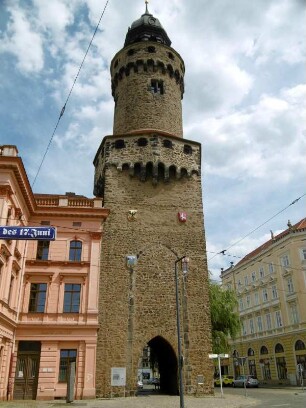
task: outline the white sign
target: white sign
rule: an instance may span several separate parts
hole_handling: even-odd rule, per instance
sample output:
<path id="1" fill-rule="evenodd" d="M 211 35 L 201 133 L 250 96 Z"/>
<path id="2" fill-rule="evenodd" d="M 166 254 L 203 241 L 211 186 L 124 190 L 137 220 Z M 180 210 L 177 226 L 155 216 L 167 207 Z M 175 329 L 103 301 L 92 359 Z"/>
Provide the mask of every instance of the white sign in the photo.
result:
<path id="1" fill-rule="evenodd" d="M 209 359 L 211 359 L 218 358 L 218 354 L 209 354 Z"/>
<path id="2" fill-rule="evenodd" d="M 227 354 L 220 354 L 220 357 L 223 358 L 229 358 L 229 355 Z"/>
<path id="3" fill-rule="evenodd" d="M 126 384 L 126 368 L 124 367 L 112 367 L 111 370 L 111 386 L 125 386 Z"/>

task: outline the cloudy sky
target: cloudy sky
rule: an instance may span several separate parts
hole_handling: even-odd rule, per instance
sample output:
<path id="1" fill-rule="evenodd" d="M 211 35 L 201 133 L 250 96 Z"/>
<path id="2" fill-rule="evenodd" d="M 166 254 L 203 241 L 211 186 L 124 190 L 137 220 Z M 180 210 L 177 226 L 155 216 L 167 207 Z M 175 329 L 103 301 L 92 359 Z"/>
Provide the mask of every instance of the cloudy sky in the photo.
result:
<path id="1" fill-rule="evenodd" d="M 277 232 L 285 229 L 288 219 L 293 223 L 305 217 L 306 190 L 305 181 L 305 98 L 306 94 L 305 75 L 305 0 L 152 0 L 149 4 L 149 11 L 158 17 L 176 49 L 184 59 L 186 68 L 184 101 L 184 136 L 202 143 L 203 156 L 202 182 L 209 267 L 216 279 L 221 269 L 270 238 L 270 230 Z M 56 124 L 107 0 L 0 0 L 0 144 L 17 144 L 31 183 L 34 180 Z M 109 0 L 106 10 L 33 188 L 34 192 L 60 194 L 71 191 L 91 197 L 93 186 L 93 158 L 104 135 L 111 134 L 114 102 L 111 98 L 109 64 L 115 53 L 122 48 L 128 27 L 145 11 L 143 0 Z M 278 212 L 282 212 L 263 226 L 259 226 Z M 221 250 L 228 248 L 227 256 L 217 255 Z M 290 205 L 296 198 L 302 196 L 300 200 Z"/>

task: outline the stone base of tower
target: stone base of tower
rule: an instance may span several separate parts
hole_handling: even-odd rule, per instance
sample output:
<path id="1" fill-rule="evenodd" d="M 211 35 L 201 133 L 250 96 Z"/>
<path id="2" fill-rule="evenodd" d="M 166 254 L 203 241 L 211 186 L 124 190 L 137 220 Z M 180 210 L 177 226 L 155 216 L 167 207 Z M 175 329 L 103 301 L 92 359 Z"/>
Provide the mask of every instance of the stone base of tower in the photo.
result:
<path id="1" fill-rule="evenodd" d="M 104 205 L 112 210 L 104 225 L 102 245 L 99 303 L 100 316 L 97 351 L 96 387 L 98 396 L 105 397 L 117 395 L 134 395 L 137 388 L 137 372 L 143 349 L 148 344 L 154 351 L 159 364 L 161 392 L 178 395 L 178 372 L 176 308 L 174 265 L 177 257 L 186 256 L 190 259 L 188 275 L 184 276 L 178 263 L 182 353 L 184 357 L 184 379 L 185 393 L 189 395 L 213 394 L 213 362 L 207 357 L 211 350 L 211 330 L 206 257 L 200 172 L 200 145 L 194 142 L 150 132 L 141 134 L 120 135 L 105 138 L 95 159 L 96 173 L 96 189 L 103 188 Z M 126 387 L 111 387 L 111 372 L 114 367 L 126 369 Z M 137 264 L 127 267 L 126 256 L 137 256 Z M 184 212 L 187 220 L 179 220 L 178 212 Z M 204 378 L 204 384 L 198 384 L 200 379 Z"/>

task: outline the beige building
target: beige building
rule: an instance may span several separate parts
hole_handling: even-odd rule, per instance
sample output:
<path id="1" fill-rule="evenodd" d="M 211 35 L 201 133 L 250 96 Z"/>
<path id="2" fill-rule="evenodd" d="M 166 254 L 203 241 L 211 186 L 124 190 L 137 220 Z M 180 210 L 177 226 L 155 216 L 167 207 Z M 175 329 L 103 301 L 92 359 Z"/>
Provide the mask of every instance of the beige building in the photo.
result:
<path id="1" fill-rule="evenodd" d="M 222 272 L 221 276 L 223 287 L 235 290 L 238 297 L 238 305 L 241 322 L 241 334 L 236 339 L 231 341 L 231 357 L 228 368 L 236 375 L 244 371 L 257 376 L 259 380 L 268 383 L 297 384 L 299 376 L 297 366 L 303 367 L 303 374 L 306 379 L 306 218 L 293 225 L 289 222 L 286 230 L 275 236 L 271 233 L 271 239 L 247 255 L 236 265 Z M 241 367 L 241 359 L 236 357 L 247 357 L 245 366 Z"/>
<path id="2" fill-rule="evenodd" d="M 108 214 L 108 210 L 102 208 L 102 200 L 98 198 L 90 199 L 70 193 L 59 195 L 33 194 L 21 159 L 17 154 L 17 149 L 13 146 L 2 146 L 0 158 L 0 204 L 1 226 L 54 226 L 58 230 L 55 241 L 19 240 L 1 240 L 0 323 L 1 358 L 0 365 L 0 399 L 42 399 L 65 398 L 67 388 L 67 371 L 70 362 L 76 361 L 75 398 L 94 398 L 96 393 L 95 386 L 95 371 L 98 318 L 98 286 L 100 270 L 100 251 L 102 224 Z"/>

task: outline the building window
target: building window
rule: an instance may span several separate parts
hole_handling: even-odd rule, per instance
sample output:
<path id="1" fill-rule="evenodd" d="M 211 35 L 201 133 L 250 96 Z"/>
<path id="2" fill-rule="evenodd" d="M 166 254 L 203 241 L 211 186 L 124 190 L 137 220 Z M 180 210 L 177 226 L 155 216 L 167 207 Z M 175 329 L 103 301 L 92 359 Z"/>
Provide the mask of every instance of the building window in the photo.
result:
<path id="1" fill-rule="evenodd" d="M 37 244 L 37 250 L 36 259 L 39 260 L 48 260 L 49 249 L 50 241 L 38 241 Z"/>
<path id="2" fill-rule="evenodd" d="M 296 324 L 299 323 L 299 316 L 297 306 L 296 304 L 291 304 L 290 307 L 291 320 L 292 324 Z"/>
<path id="3" fill-rule="evenodd" d="M 274 271 L 274 267 L 273 263 L 269 263 L 268 268 L 270 274 L 272 274 Z"/>
<path id="4" fill-rule="evenodd" d="M 174 55 L 170 52 L 168 52 L 168 55 L 170 59 L 174 60 Z"/>
<path id="5" fill-rule="evenodd" d="M 114 145 L 116 149 L 121 149 L 125 148 L 125 143 L 123 139 L 118 139 L 120 140 L 116 140 Z"/>
<path id="6" fill-rule="evenodd" d="M 158 80 L 152 79 L 151 82 L 150 91 L 154 94 L 164 94 L 164 84 L 162 80 Z"/>
<path id="7" fill-rule="evenodd" d="M 270 314 L 266 314 L 266 320 L 267 330 L 271 330 L 272 329 L 272 325 L 271 314 L 269 313 Z"/>
<path id="8" fill-rule="evenodd" d="M 11 305 L 12 295 L 13 295 L 15 283 L 15 276 L 13 275 L 11 275 L 9 290 L 8 297 L 8 305 L 12 306 Z"/>
<path id="9" fill-rule="evenodd" d="M 64 307 L 63 312 L 66 313 L 78 313 L 79 311 L 80 303 L 80 299 L 81 285 L 79 284 L 65 284 L 64 303 Z"/>
<path id="10" fill-rule="evenodd" d="M 254 299 L 255 305 L 259 305 L 259 294 L 260 293 L 256 292 L 254 294 Z"/>
<path id="11" fill-rule="evenodd" d="M 276 327 L 279 328 L 283 326 L 282 321 L 281 313 L 280 311 L 276 311 L 275 313 L 276 323 Z"/>
<path id="12" fill-rule="evenodd" d="M 282 345 L 283 344 L 277 343 L 275 347 L 275 353 L 283 353 L 284 351 L 284 349 Z"/>
<path id="13" fill-rule="evenodd" d="M 241 312 L 244 308 L 243 300 L 241 297 L 239 300 L 239 308 Z"/>
<path id="14" fill-rule="evenodd" d="M 254 323 L 253 319 L 250 319 L 249 322 L 250 329 L 250 333 L 253 334 L 254 332 Z"/>
<path id="15" fill-rule="evenodd" d="M 260 354 L 263 355 L 268 354 L 268 350 L 266 346 L 262 346 L 260 350 Z"/>
<path id="16" fill-rule="evenodd" d="M 258 332 L 262 332 L 263 330 L 262 317 L 260 316 L 257 317 L 257 322 Z"/>
<path id="17" fill-rule="evenodd" d="M 272 287 L 272 299 L 277 299 L 278 297 L 277 287 L 278 286 L 274 285 Z"/>
<path id="18" fill-rule="evenodd" d="M 163 146 L 166 148 L 172 148 L 173 146 L 171 141 L 167 139 L 163 141 Z"/>
<path id="19" fill-rule="evenodd" d="M 291 277 L 287 279 L 287 285 L 288 293 L 291 294 L 295 291 L 294 290 L 293 281 Z"/>
<path id="20" fill-rule="evenodd" d="M 306 249 L 301 249 L 301 258 L 302 260 L 306 260 Z"/>
<path id="21" fill-rule="evenodd" d="M 256 280 L 256 273 L 254 270 L 251 275 L 252 282 L 255 282 Z"/>
<path id="22" fill-rule="evenodd" d="M 137 145 L 140 147 L 144 147 L 147 146 L 148 142 L 146 138 L 139 138 L 137 141 Z"/>
<path id="23" fill-rule="evenodd" d="M 248 276 L 245 276 L 244 278 L 244 282 L 245 286 L 248 286 Z"/>
<path id="24" fill-rule="evenodd" d="M 287 379 L 287 373 L 286 362 L 285 357 L 276 357 L 276 362 L 278 377 L 280 380 L 283 379 Z"/>
<path id="25" fill-rule="evenodd" d="M 260 278 L 263 278 L 264 276 L 264 267 L 260 267 L 259 270 L 259 274 Z"/>
<path id="26" fill-rule="evenodd" d="M 29 312 L 33 312 L 44 313 L 45 309 L 46 296 L 47 288 L 47 284 L 45 283 L 31 283 L 30 295 L 29 306 Z"/>
<path id="27" fill-rule="evenodd" d="M 155 53 L 156 52 L 156 48 L 153 46 L 149 46 L 147 49 L 148 52 L 151 53 Z"/>
<path id="28" fill-rule="evenodd" d="M 262 293 L 263 295 L 263 302 L 267 302 L 268 300 L 268 294 L 267 289 L 263 289 Z"/>
<path id="29" fill-rule="evenodd" d="M 189 145 L 185 144 L 184 147 L 184 153 L 190 155 L 192 154 L 192 147 Z"/>
<path id="30" fill-rule="evenodd" d="M 288 267 L 290 265 L 289 256 L 287 255 L 285 255 L 281 257 L 281 265 L 284 267 Z"/>
<path id="31" fill-rule="evenodd" d="M 247 307 L 250 307 L 251 305 L 251 300 L 250 295 L 247 295 L 246 299 Z"/>
<path id="32" fill-rule="evenodd" d="M 295 351 L 297 351 L 306 350 L 306 348 L 305 343 L 301 340 L 297 340 L 295 344 Z"/>
<path id="33" fill-rule="evenodd" d="M 82 242 L 77 240 L 75 240 L 70 242 L 69 259 L 71 261 L 81 261 L 82 247 Z"/>
<path id="34" fill-rule="evenodd" d="M 245 335 L 243 336 L 247 335 L 247 331 L 246 326 L 244 321 L 242 321 L 241 324 L 242 335 Z"/>
<path id="35" fill-rule="evenodd" d="M 77 349 L 64 349 L 60 350 L 60 355 L 59 376 L 59 382 L 67 382 L 68 373 L 68 369 L 71 362 L 76 362 L 77 353 Z"/>
<path id="36" fill-rule="evenodd" d="M 241 284 L 242 286 L 241 281 L 239 278 L 238 283 L 238 289 L 241 288 Z"/>

